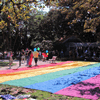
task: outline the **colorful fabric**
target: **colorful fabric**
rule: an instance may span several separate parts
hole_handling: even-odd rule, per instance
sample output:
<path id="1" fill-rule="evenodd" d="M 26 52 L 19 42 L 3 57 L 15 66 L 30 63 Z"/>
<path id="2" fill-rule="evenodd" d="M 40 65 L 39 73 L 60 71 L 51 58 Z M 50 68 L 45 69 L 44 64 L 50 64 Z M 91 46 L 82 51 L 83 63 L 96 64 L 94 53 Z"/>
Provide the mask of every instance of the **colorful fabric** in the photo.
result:
<path id="1" fill-rule="evenodd" d="M 42 53 L 43 57 L 47 57 L 49 56 L 45 54 L 47 53 Z"/>
<path id="2" fill-rule="evenodd" d="M 1 97 L 6 100 L 16 99 L 17 98 L 11 95 L 7 94 L 8 95 L 0 95 L 0 97 Z"/>
<path id="3" fill-rule="evenodd" d="M 67 62 L 63 62 L 55 64 L 40 65 L 40 66 L 29 68 L 20 68 L 17 70 L 11 70 L 13 69 L 6 71 L 0 71 L 0 83 L 3 84 L 7 84 L 16 86 L 20 86 L 26 88 L 41 90 L 46 91 L 57 94 L 65 95 L 70 96 L 75 96 L 83 98 L 96 100 L 97 99 L 100 97 L 100 63 L 92 62 L 73 61 L 65 61 Z"/>
<path id="4" fill-rule="evenodd" d="M 93 100 L 97 100 L 98 98 L 99 96 L 100 98 L 100 74 L 94 77 L 89 78 L 91 79 L 85 80 L 77 84 L 73 85 L 70 86 L 61 90 L 56 92 L 55 94 L 59 94 L 63 95 L 74 96 L 82 98 L 85 98 Z"/>
<path id="5" fill-rule="evenodd" d="M 29 66 L 32 65 L 33 54 L 31 53 L 29 60 Z"/>

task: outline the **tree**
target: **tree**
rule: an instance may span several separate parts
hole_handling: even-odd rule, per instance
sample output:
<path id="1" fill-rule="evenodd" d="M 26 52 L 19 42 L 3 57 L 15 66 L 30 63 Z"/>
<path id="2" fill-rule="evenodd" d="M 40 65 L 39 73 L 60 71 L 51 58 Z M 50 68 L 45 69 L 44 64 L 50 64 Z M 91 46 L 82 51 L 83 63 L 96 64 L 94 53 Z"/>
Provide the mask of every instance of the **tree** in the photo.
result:
<path id="1" fill-rule="evenodd" d="M 82 36 L 80 35 L 85 34 L 87 33 L 88 35 L 88 33 L 95 36 L 96 35 L 97 35 L 96 31 L 98 26 L 99 26 L 100 20 L 100 0 L 69 0 L 71 1 L 67 0 L 66 0 L 64 4 L 64 0 L 62 3 L 62 5 L 68 4 L 69 8 L 70 7 L 69 9 L 65 9 L 65 12 L 64 10 L 60 11 L 64 14 L 66 14 L 65 20 L 68 21 L 68 25 L 73 26 L 71 27 L 75 30 L 73 31 L 81 34 L 78 35 Z M 89 42 L 89 39 L 88 40 Z"/>
<path id="2" fill-rule="evenodd" d="M 3 41 L 4 43 L 7 47 L 7 49 L 13 49 L 13 50 L 17 48 L 15 47 L 20 48 L 20 43 L 22 42 L 18 40 L 22 40 L 20 38 L 20 36 L 21 38 L 23 33 L 22 28 L 26 28 L 25 27 L 21 27 L 20 24 L 21 21 L 24 22 L 26 21 L 27 23 L 27 21 L 30 17 L 31 9 L 37 10 L 30 4 L 34 2 L 35 5 L 38 3 L 34 0 L 16 0 L 18 1 L 14 0 L 5 0 L 7 1 L 1 3 L 3 4 L 0 6 L 0 10 L 1 14 L 0 12 L 1 17 L 0 24 L 0 29 L 2 32 L 3 37 L 4 35 L 4 41 Z M 26 24 L 25 22 L 24 25 Z M 18 41 L 20 42 L 17 42 Z"/>
<path id="3" fill-rule="evenodd" d="M 41 50 L 47 50 L 51 51 L 53 48 L 53 41 L 49 40 L 43 40 L 43 41 L 39 43 L 35 43 L 34 46 L 34 47 L 38 48 L 39 46 Z"/>
<path id="4" fill-rule="evenodd" d="M 50 40 L 54 41 L 54 42 L 58 40 L 62 37 L 65 37 L 67 35 L 71 35 L 73 32 L 74 31 L 70 29 L 69 25 L 67 25 L 68 20 L 67 22 L 65 19 L 65 15 L 60 12 L 62 11 L 56 10 L 51 10 L 47 15 L 41 22 L 39 27 L 41 35 L 47 40 L 49 39 Z"/>
<path id="5" fill-rule="evenodd" d="M 97 39 L 97 35 L 100 33 L 96 33 L 99 31 L 97 31 L 99 26 L 100 20 L 100 0 L 57 0 L 59 1 L 53 0 L 50 1 L 48 0 L 48 4 L 51 4 L 52 6 L 52 2 L 56 2 L 55 12 L 59 12 L 61 14 L 57 15 L 57 14 L 55 15 L 51 14 L 49 18 L 50 18 L 49 20 L 51 21 L 48 21 L 50 22 L 44 21 L 48 23 L 46 24 L 45 22 L 45 25 L 43 26 L 49 27 L 52 22 L 54 19 L 56 15 L 56 22 L 57 20 L 56 27 L 56 32 L 54 33 L 59 34 L 59 37 L 65 34 L 65 35 L 69 35 L 70 33 L 73 34 L 77 34 L 85 43 L 87 41 L 92 42 L 90 41 L 95 42 Z M 47 33 L 50 37 L 51 35 L 51 31 L 50 33 L 48 32 L 47 31 L 49 28 L 46 31 Z M 41 33 L 45 33 L 45 31 L 41 31 Z M 91 36 L 93 38 L 88 38 Z M 43 27 L 42 24 L 41 26 Z M 40 28 L 43 29 L 45 28 Z M 99 38 L 98 39 L 99 41 Z"/>

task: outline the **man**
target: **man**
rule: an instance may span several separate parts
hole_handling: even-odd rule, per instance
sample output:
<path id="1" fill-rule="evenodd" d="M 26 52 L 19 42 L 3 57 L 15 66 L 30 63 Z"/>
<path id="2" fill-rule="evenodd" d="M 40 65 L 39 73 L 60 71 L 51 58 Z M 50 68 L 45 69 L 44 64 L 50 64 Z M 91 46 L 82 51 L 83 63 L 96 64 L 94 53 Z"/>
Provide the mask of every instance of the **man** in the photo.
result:
<path id="1" fill-rule="evenodd" d="M 22 59 L 22 63 L 25 63 L 25 52 L 23 48 L 21 54 L 22 54 L 21 61 Z"/>
<path id="2" fill-rule="evenodd" d="M 27 61 L 26 67 L 27 66 L 29 65 L 29 51 L 27 47 L 25 52 Z"/>
<path id="3" fill-rule="evenodd" d="M 39 60 L 41 60 L 41 56 L 42 54 L 40 50 L 39 51 Z"/>
<path id="4" fill-rule="evenodd" d="M 34 51 L 33 54 L 34 60 L 35 62 L 35 66 L 37 66 L 38 57 L 39 53 L 36 51 Z"/>

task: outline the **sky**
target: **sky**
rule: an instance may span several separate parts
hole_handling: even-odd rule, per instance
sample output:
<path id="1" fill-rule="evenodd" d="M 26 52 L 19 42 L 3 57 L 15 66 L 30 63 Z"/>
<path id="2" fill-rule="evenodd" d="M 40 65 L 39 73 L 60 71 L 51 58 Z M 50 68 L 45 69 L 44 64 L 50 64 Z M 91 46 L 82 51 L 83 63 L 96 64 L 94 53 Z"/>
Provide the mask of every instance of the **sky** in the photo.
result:
<path id="1" fill-rule="evenodd" d="M 39 2 L 37 8 L 36 6 L 37 10 L 42 11 L 48 13 L 52 7 L 49 7 L 45 6 L 44 1 L 40 1 L 38 0 Z M 35 7 L 34 3 L 32 3 L 32 6 Z M 41 6 L 43 8 L 38 8 Z M 44 5 L 44 9 L 43 7 Z"/>

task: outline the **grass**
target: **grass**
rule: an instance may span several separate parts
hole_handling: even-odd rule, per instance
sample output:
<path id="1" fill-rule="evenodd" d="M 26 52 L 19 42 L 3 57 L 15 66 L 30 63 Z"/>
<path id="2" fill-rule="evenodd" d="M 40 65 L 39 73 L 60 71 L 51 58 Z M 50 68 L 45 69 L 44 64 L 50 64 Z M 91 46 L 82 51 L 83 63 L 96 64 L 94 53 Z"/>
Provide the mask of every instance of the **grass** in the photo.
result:
<path id="1" fill-rule="evenodd" d="M 38 100 L 88 100 L 90 99 L 86 99 L 75 97 L 61 95 L 53 94 L 49 92 L 37 90 L 31 89 L 26 89 L 22 87 L 13 86 L 9 85 L 0 84 L 0 95 L 2 95 L 9 94 L 16 97 L 16 96 L 20 94 L 20 95 L 29 94 L 31 95 L 31 98 Z M 8 66 L 9 62 L 1 62 L 0 60 L 0 67 L 3 67 Z M 60 62 L 62 61 L 58 61 L 56 62 Z M 13 63 L 12 66 L 14 65 Z M 100 98 L 98 99 L 99 100 L 100 100 Z"/>
<path id="2" fill-rule="evenodd" d="M 39 90 L 27 89 L 20 87 L 15 86 L 7 85 L 0 84 L 0 95 L 9 94 L 16 97 L 17 95 L 22 94 L 20 95 L 29 94 L 31 95 L 31 98 L 38 100 L 89 100 L 87 99 L 80 98 L 76 97 L 73 97 L 61 95 L 53 94 L 49 92 L 41 91 Z"/>
<path id="3" fill-rule="evenodd" d="M 9 64 L 9 62 L 4 62 L 0 61 L 0 67 L 7 67 Z M 17 64 L 13 63 L 12 66 Z"/>

